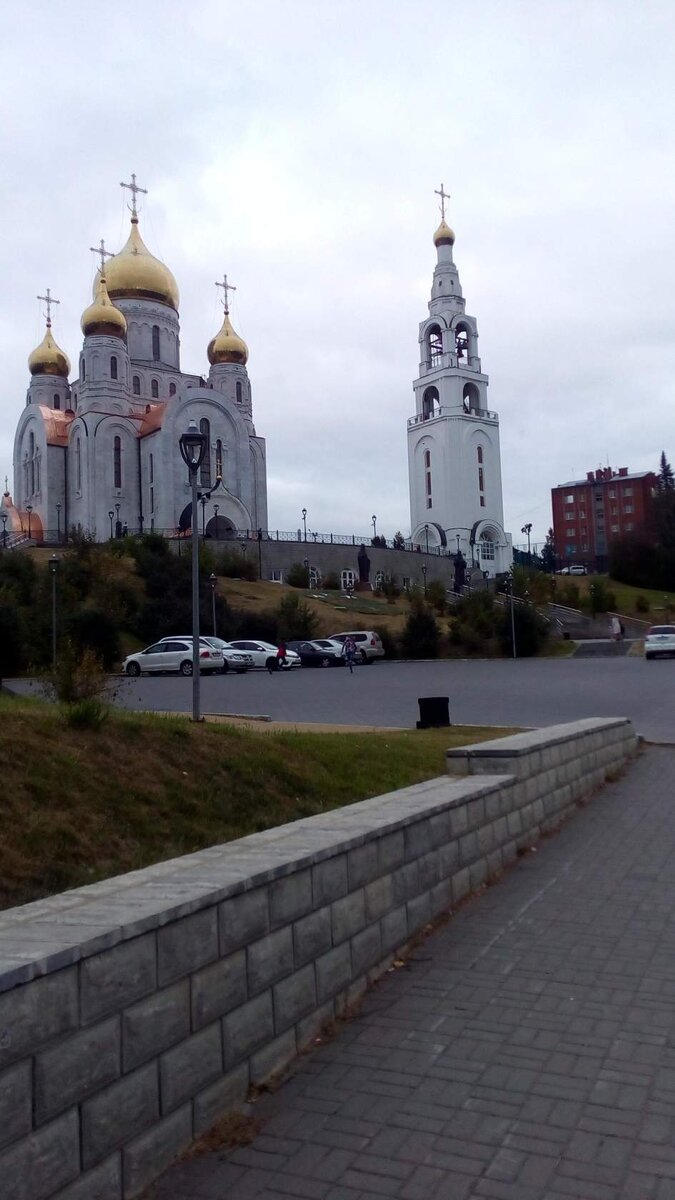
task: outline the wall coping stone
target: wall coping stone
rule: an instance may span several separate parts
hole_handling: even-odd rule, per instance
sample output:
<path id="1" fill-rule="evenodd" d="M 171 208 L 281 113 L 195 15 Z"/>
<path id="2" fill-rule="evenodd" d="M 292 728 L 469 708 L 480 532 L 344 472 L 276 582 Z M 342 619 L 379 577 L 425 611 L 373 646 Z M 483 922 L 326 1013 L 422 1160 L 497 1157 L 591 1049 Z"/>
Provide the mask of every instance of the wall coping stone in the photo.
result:
<path id="1" fill-rule="evenodd" d="M 484 775 L 467 779 L 444 776 L 362 801 L 96 883 L 0 912 L 0 993 L 62 968 L 171 922 L 329 858 L 358 847 L 382 830 L 393 833 L 432 815 L 500 790 L 514 781 L 511 775 Z"/>
<path id="2" fill-rule="evenodd" d="M 531 754 L 533 750 L 541 750 L 575 740 L 581 735 L 607 731 L 612 728 L 625 727 L 628 734 L 634 736 L 630 720 L 626 718 L 582 718 L 580 720 L 523 732 L 503 738 L 450 749 L 446 753 L 446 760 L 457 760 L 479 758 L 491 758 L 500 759 L 515 758 Z"/>

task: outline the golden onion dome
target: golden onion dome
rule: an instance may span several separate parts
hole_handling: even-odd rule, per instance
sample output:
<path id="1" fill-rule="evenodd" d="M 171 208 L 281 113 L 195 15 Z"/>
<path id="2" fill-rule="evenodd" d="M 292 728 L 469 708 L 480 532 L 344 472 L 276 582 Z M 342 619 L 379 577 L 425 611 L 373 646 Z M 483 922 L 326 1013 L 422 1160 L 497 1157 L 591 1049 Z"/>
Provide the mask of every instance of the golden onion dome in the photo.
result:
<path id="1" fill-rule="evenodd" d="M 227 363 L 233 363 L 246 364 L 248 357 L 248 348 L 243 339 L 236 334 L 229 319 L 229 314 L 226 310 L 221 330 L 210 342 L 207 349 L 207 353 L 210 364 Z"/>
<path id="2" fill-rule="evenodd" d="M 28 365 L 31 376 L 48 375 L 67 378 L 70 372 L 70 362 L 67 355 L 60 348 L 55 341 L 51 329 L 51 322 L 48 318 L 45 335 L 41 343 L 33 350 L 28 359 Z"/>
<path id="3" fill-rule="evenodd" d="M 443 218 L 440 223 L 433 236 L 434 243 L 437 247 L 441 245 L 453 245 L 455 241 L 455 234 Z"/>
<path id="4" fill-rule="evenodd" d="M 108 260 L 104 269 L 109 299 L 132 298 L 150 299 L 178 310 L 179 304 L 179 293 L 177 283 L 169 268 L 150 253 L 142 240 L 138 227 L 138 218 L 132 214 L 130 235 L 122 250 Z M 99 269 L 94 286 L 94 298 L 100 277 Z"/>
<path id="5" fill-rule="evenodd" d="M 94 302 L 83 312 L 81 320 L 81 329 L 85 336 L 98 334 L 125 338 L 127 330 L 127 323 L 124 314 L 111 302 L 106 283 L 106 278 L 99 273 L 97 282 Z"/>

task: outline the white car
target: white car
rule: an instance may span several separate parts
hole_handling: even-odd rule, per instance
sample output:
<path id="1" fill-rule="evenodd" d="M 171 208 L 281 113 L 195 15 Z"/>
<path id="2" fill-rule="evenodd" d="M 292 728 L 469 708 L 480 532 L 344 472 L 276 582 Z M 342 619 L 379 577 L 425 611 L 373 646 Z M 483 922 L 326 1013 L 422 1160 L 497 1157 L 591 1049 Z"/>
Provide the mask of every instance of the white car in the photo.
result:
<path id="1" fill-rule="evenodd" d="M 277 645 L 258 640 L 234 640 L 229 644 L 236 650 L 247 652 L 253 659 L 253 666 L 258 667 L 265 667 L 272 671 L 278 669 L 277 653 L 278 649 Z M 301 666 L 301 660 L 298 654 L 291 650 L 287 650 L 286 657 L 286 669 Z"/>
<path id="2" fill-rule="evenodd" d="M 584 576 L 588 574 L 586 566 L 579 564 L 572 564 L 563 568 L 557 572 L 560 575 L 571 575 Z"/>
<path id="3" fill-rule="evenodd" d="M 223 658 L 221 673 L 226 674 L 230 670 L 241 675 L 254 666 L 251 656 L 243 652 L 233 649 L 230 644 L 222 639 L 208 635 L 200 635 L 200 644 L 221 650 Z M 172 635 L 174 636 L 161 639 L 162 642 L 171 641 L 177 638 L 182 641 L 188 641 L 192 644 L 192 635 Z"/>
<path id="4" fill-rule="evenodd" d="M 329 636 L 329 640 L 339 642 L 342 647 L 347 637 L 352 637 L 356 647 L 356 661 L 366 664 L 371 665 L 376 658 L 384 657 L 385 652 L 379 635 L 373 631 L 353 631 L 351 632 L 337 633 Z"/>
<path id="5" fill-rule="evenodd" d="M 650 627 L 647 631 L 644 642 L 644 656 L 648 661 L 661 655 L 675 653 L 675 625 L 659 625 Z"/>
<path id="6" fill-rule="evenodd" d="M 193 672 L 192 651 L 192 639 L 175 639 L 164 640 L 154 644 L 140 652 L 127 656 L 122 665 L 122 669 L 125 674 L 136 677 L 144 673 L 177 672 L 185 676 L 191 676 Z M 223 652 L 200 642 L 199 658 L 200 662 L 200 672 L 222 673 L 223 665 Z"/>

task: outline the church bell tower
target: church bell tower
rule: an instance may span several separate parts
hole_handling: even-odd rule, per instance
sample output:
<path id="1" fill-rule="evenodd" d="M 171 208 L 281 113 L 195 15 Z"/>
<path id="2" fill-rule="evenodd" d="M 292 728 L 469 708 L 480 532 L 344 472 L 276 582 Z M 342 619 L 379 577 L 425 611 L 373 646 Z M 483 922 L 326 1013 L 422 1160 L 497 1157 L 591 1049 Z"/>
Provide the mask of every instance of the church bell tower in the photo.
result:
<path id="1" fill-rule="evenodd" d="M 490 576 L 509 569 L 512 561 L 511 537 L 504 533 L 498 414 L 487 407 L 488 376 L 483 373 L 478 350 L 477 320 L 465 313 L 465 303 L 453 254 L 455 235 L 445 219 L 445 204 L 449 196 L 440 185 L 441 221 L 433 237 L 437 253 L 427 317 L 419 326 L 420 363 L 414 386 L 417 412 L 408 421 L 408 452 L 412 542 L 424 547 L 439 547 L 453 554 L 461 550 L 469 566 L 488 572 Z"/>

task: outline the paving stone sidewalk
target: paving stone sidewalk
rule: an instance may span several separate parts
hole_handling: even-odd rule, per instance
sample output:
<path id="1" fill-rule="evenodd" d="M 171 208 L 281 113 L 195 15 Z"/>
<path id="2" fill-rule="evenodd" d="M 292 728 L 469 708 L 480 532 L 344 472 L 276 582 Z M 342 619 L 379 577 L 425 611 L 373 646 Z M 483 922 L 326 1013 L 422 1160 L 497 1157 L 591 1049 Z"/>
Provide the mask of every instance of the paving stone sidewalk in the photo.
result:
<path id="1" fill-rule="evenodd" d="M 609 785 L 556 837 L 545 841 L 496 885 L 468 903 L 416 951 L 405 968 L 392 972 L 365 998 L 360 1014 L 331 1041 L 302 1058 L 281 1088 L 255 1105 L 263 1129 L 249 1147 L 206 1155 L 173 1167 L 152 1193 L 160 1200 L 378 1200 L 382 1197 L 423 1200 L 483 1197 L 505 1200 L 675 1200 L 675 750 L 650 747 L 617 783 Z"/>

